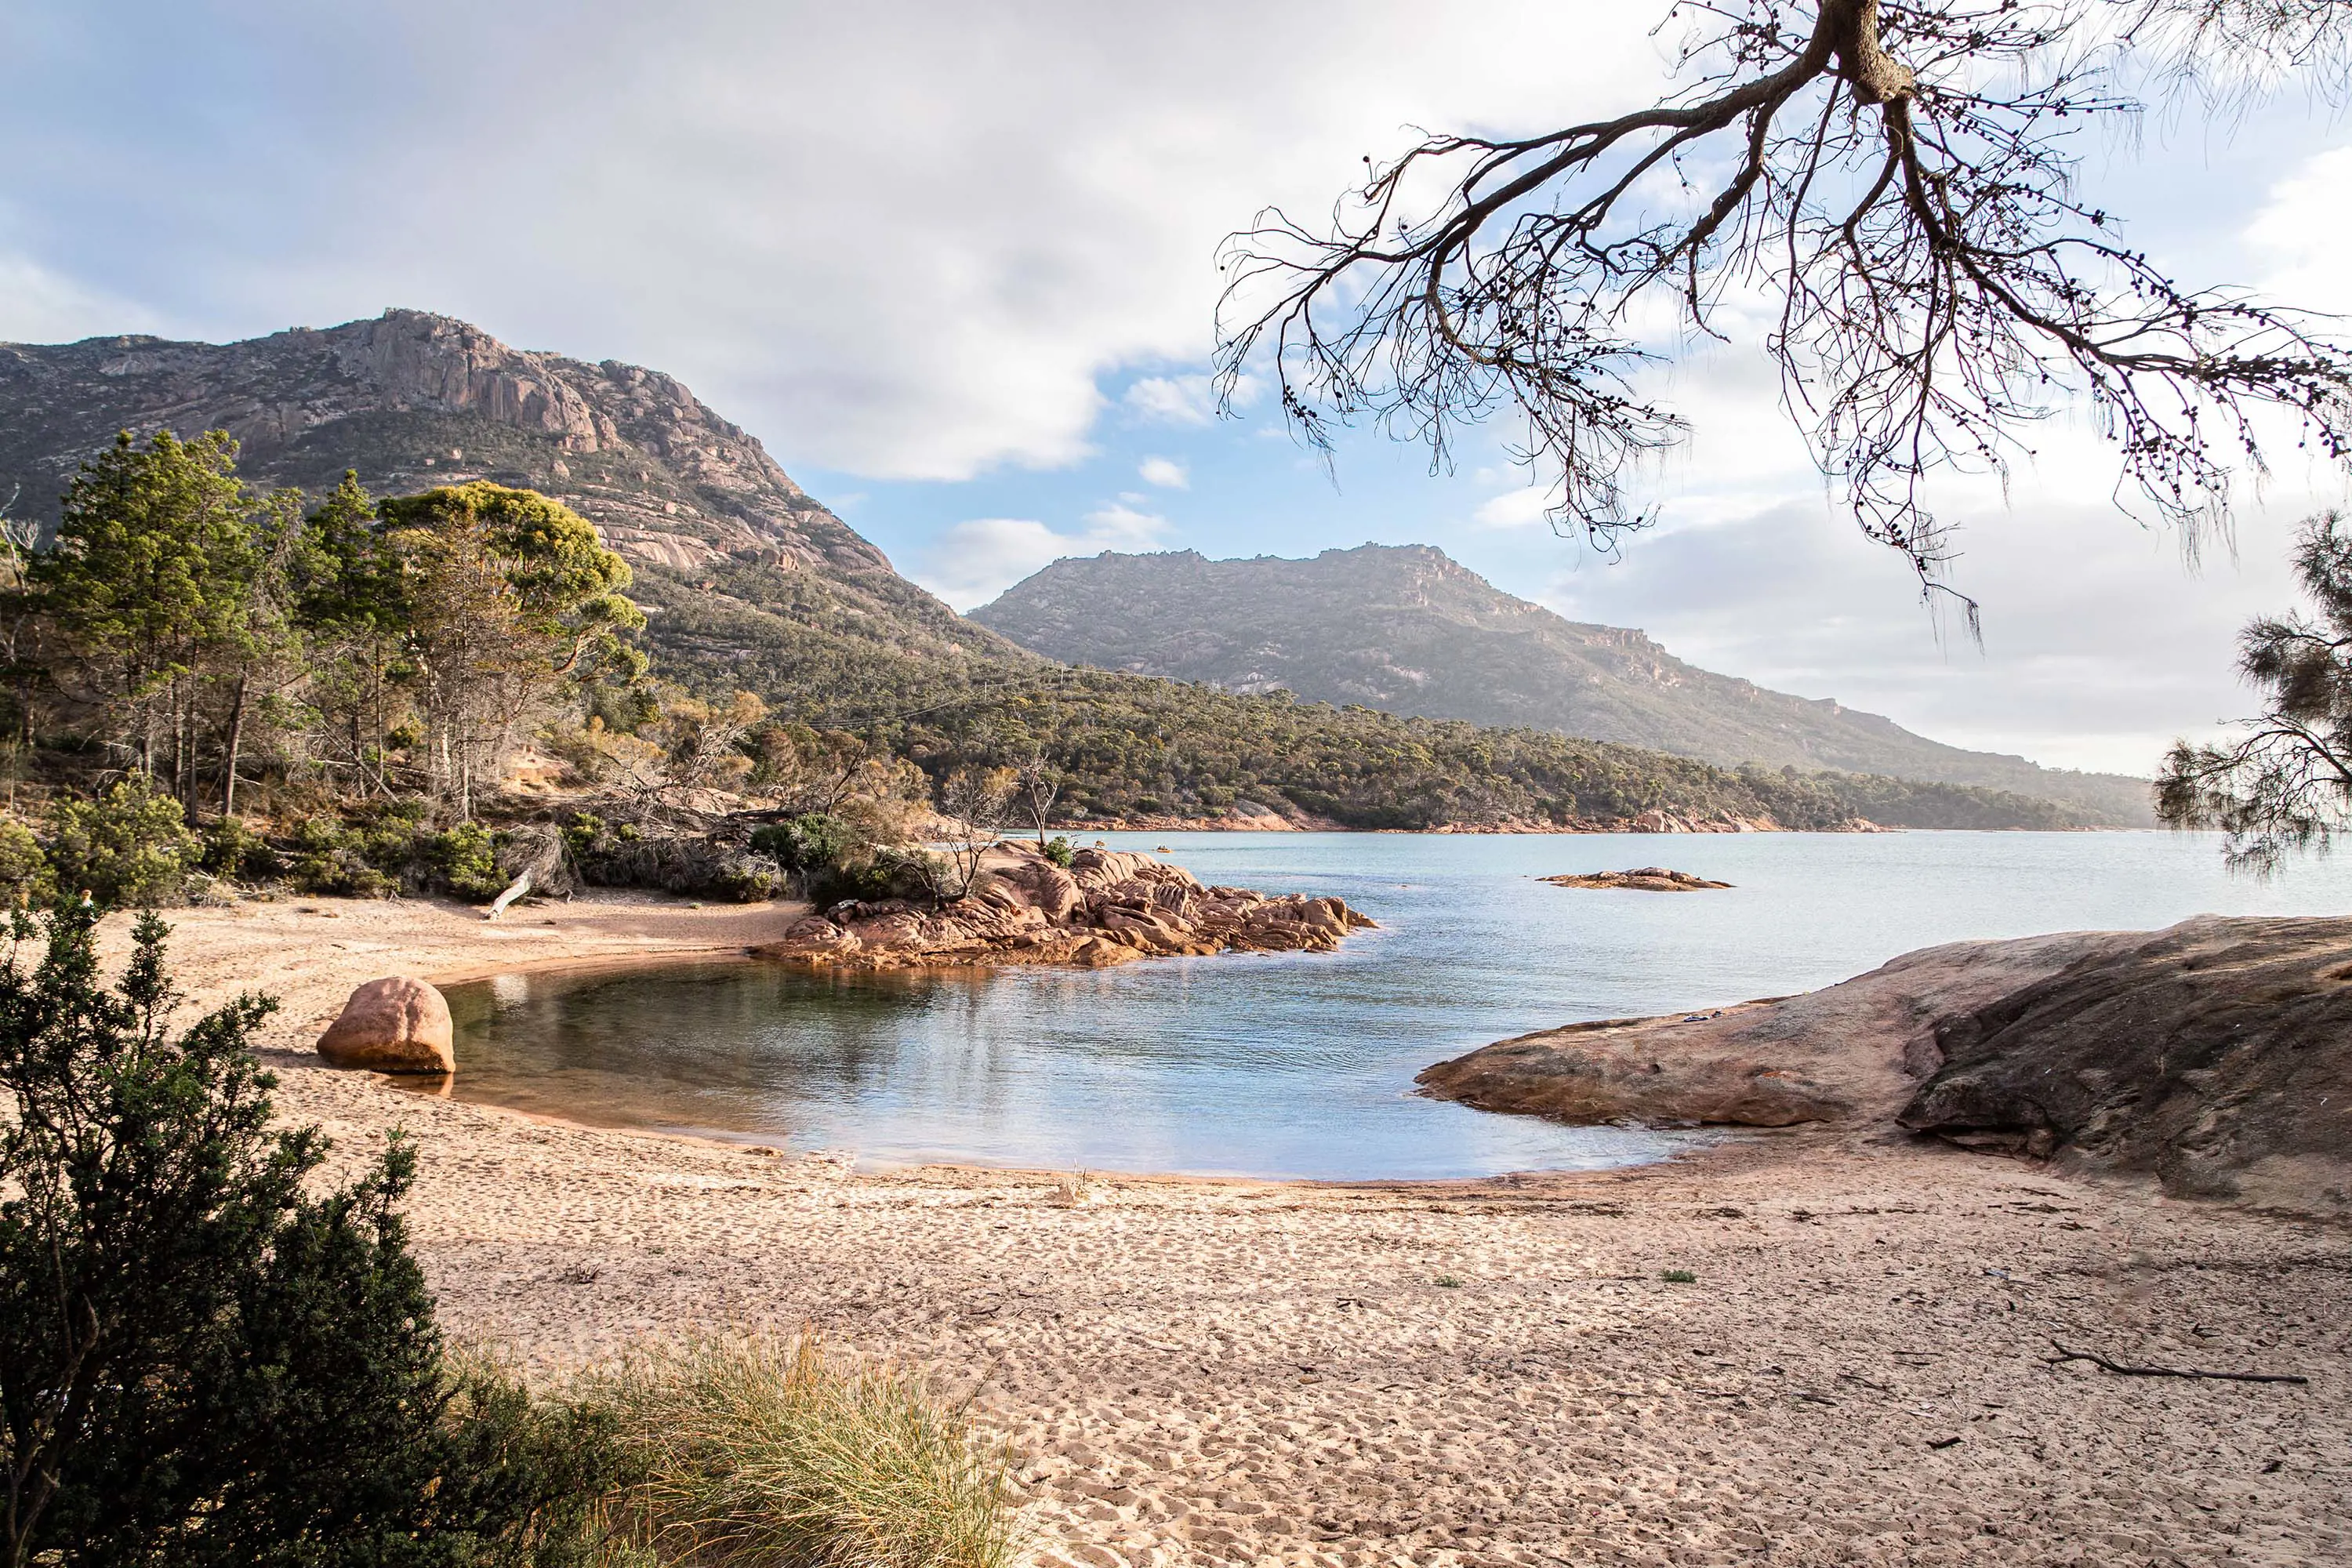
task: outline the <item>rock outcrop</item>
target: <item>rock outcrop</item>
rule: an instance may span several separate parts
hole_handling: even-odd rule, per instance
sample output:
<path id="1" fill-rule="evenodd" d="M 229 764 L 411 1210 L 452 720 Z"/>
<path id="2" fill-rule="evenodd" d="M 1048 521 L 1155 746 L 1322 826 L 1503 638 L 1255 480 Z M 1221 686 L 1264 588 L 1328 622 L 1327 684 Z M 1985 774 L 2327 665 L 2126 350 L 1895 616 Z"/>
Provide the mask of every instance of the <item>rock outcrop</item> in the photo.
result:
<path id="1" fill-rule="evenodd" d="M 1479 1107 L 1587 1123 L 1714 1124 L 1776 1128 L 1819 1122 L 1885 1131 L 1898 1128 L 2090 1169 L 2151 1173 L 2180 1195 L 2235 1196 L 2320 1210 L 2352 1210 L 2352 920 L 2199 918 L 2159 932 L 2083 932 L 1927 948 L 1821 992 L 1689 1014 L 1580 1024 L 1501 1042 L 1423 1071 L 1424 1092 Z"/>
<path id="2" fill-rule="evenodd" d="M 989 850 L 971 894 L 937 910 L 898 900 L 842 903 L 797 922 L 761 955 L 839 967 L 889 968 L 968 964 L 1072 964 L 1098 968 L 1150 957 L 1238 952 L 1329 952 L 1349 932 L 1375 923 L 1334 897 L 1271 896 L 1238 887 L 1204 887 L 1186 870 L 1144 854 L 1089 848 L 1077 850 L 1064 869 L 1026 842 L 1007 842 Z"/>
<path id="3" fill-rule="evenodd" d="M 1688 873 L 1658 867 L 1649 867 L 1625 870 L 1584 874 L 1562 874 L 1538 879 L 1552 885 L 1580 889 L 1619 889 L 1674 892 L 1709 889 L 1728 889 L 1733 884 L 1703 879 Z"/>
<path id="4" fill-rule="evenodd" d="M 390 1073 L 446 1075 L 455 1071 L 452 1019 L 444 996 L 433 984 L 412 977 L 391 976 L 365 983 L 352 992 L 341 1012 L 317 1042 L 318 1055 L 331 1066 Z"/>

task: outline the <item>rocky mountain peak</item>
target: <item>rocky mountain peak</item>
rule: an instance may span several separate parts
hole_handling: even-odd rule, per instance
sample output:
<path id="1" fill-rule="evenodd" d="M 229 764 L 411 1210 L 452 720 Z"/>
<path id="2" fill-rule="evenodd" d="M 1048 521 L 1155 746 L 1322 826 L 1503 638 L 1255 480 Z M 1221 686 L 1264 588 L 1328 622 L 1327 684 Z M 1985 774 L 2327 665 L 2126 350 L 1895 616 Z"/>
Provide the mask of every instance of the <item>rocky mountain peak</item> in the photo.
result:
<path id="1" fill-rule="evenodd" d="M 745 430 L 714 413 L 675 377 L 639 366 L 515 349 L 467 321 L 422 310 L 394 310 L 326 330 L 298 328 L 228 345 L 115 336 L 61 345 L 0 344 L 0 482 L 19 486 L 21 510 L 49 519 L 79 461 L 126 427 L 138 435 L 224 429 L 241 442 L 243 470 L 261 481 L 322 489 L 351 467 L 373 489 L 389 491 L 484 478 L 553 493 L 597 523 L 614 547 L 638 562 L 691 573 L 732 557 L 859 574 L 889 574 L 887 559 L 806 494 Z"/>

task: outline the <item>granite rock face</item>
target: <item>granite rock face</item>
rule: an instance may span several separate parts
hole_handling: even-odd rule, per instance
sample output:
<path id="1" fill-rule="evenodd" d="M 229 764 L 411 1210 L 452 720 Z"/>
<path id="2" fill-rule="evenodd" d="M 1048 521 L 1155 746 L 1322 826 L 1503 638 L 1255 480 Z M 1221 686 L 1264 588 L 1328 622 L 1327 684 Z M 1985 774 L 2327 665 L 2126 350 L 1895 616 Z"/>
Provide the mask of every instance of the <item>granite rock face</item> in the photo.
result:
<path id="1" fill-rule="evenodd" d="M 1203 955 L 1224 952 L 1329 952 L 1349 932 L 1374 923 L 1336 898 L 1273 897 L 1246 889 L 1203 886 L 1186 870 L 1139 853 L 1080 848 L 1066 871 L 1024 841 L 1007 841 L 988 852 L 972 893 L 936 910 L 899 900 L 843 903 L 796 922 L 764 955 L 841 967 L 889 968 L 962 964 L 1070 964 L 1100 968 L 1157 956 Z"/>
<path id="2" fill-rule="evenodd" d="M 317 1052 L 330 1066 L 402 1074 L 448 1074 L 455 1071 L 452 1019 L 445 999 L 436 987 L 421 980 L 401 975 L 370 981 L 354 989 L 341 1012 L 317 1042 Z"/>
<path id="3" fill-rule="evenodd" d="M 511 348 L 466 321 L 398 309 L 375 319 L 219 345 L 125 335 L 60 345 L 0 345 L 0 482 L 21 485 L 23 513 L 48 521 L 79 462 L 126 427 L 141 437 L 167 427 L 184 437 L 220 427 L 241 441 L 240 468 L 249 479 L 322 491 L 351 468 L 378 494 L 482 479 L 540 489 L 595 521 L 615 550 L 637 562 L 688 570 L 736 556 L 887 574 L 887 559 L 802 490 L 745 431 L 714 413 L 672 376 L 614 361 L 596 363 Z"/>
<path id="4" fill-rule="evenodd" d="M 1937 1135 L 1960 1145 L 2062 1162 L 2074 1168 L 2150 1174 L 2178 1195 L 2235 1197 L 2305 1210 L 2352 1212 L 2352 920 L 2198 918 L 2159 932 L 2081 932 L 1923 949 L 1842 984 L 1798 996 L 1662 1017 L 1595 1021 L 1507 1040 L 1423 1070 L 1423 1091 L 1483 1108 L 1577 1121 L 1786 1127 L 1813 1122 Z"/>

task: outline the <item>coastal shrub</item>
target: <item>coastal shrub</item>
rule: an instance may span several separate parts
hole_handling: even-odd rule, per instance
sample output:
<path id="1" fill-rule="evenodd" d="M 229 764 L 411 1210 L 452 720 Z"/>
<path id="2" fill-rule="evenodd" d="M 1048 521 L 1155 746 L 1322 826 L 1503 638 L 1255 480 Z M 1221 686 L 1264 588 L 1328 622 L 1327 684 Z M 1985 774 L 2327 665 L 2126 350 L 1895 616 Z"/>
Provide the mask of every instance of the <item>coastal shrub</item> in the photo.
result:
<path id="1" fill-rule="evenodd" d="M 761 826 L 751 834 L 751 848 L 775 860 L 785 871 L 806 872 L 841 866 L 863 847 L 864 838 L 853 826 L 830 814 L 812 813 Z"/>
<path id="2" fill-rule="evenodd" d="M 1041 848 L 1045 858 L 1054 865 L 1066 868 L 1070 866 L 1074 851 L 1071 840 L 1065 836 L 1057 835 L 1045 842 Z"/>
<path id="3" fill-rule="evenodd" d="M 56 896 L 56 879 L 47 858 L 31 830 L 13 819 L 0 819 L 0 898 L 11 908 L 45 904 Z"/>
<path id="4" fill-rule="evenodd" d="M 1661 1271 L 1661 1278 L 1664 1282 L 1674 1283 L 1696 1283 L 1697 1277 L 1694 1271 L 1682 1268 L 1665 1268 Z"/>
<path id="5" fill-rule="evenodd" d="M 286 868 L 284 861 L 264 837 L 241 818 L 231 816 L 222 818 L 204 832 L 199 864 L 204 871 L 216 878 L 255 881 L 282 873 Z"/>
<path id="6" fill-rule="evenodd" d="M 85 889 L 101 905 L 153 907 L 177 901 L 183 895 L 186 873 L 201 860 L 202 846 L 185 826 L 179 801 L 157 791 L 146 775 L 133 775 L 115 784 L 96 800 L 80 801 L 60 796 L 51 806 L 49 858 L 60 885 L 69 891 Z"/>
<path id="7" fill-rule="evenodd" d="M 94 910 L 69 905 L 39 921 L 19 914 L 0 968 L 0 1087 L 16 1108 L 0 1144 L 0 1417 L 15 1493 L 0 1516 L 4 1560 L 78 1568 L 168 1563 L 178 1568 L 357 1568 L 361 1564 L 545 1567 L 584 1560 L 596 1499 L 629 1479 L 613 1416 L 580 1403 L 534 1403 L 510 1377 L 447 1362 L 398 1210 L 413 1179 L 414 1153 L 396 1141 L 346 1187 L 315 1188 L 327 1147 L 316 1129 L 273 1126 L 269 1078 L 250 1058 L 251 1036 L 274 1004 L 245 995 L 173 1036 L 164 1027 L 178 1001 L 163 970 L 164 923 L 151 911 L 138 921 L 129 964 L 114 989 L 100 985 Z"/>
<path id="8" fill-rule="evenodd" d="M 496 838 L 491 831 L 476 823 L 465 823 L 449 829 L 423 836 L 418 842 L 421 858 L 436 883 L 456 896 L 472 902 L 487 902 L 496 898 L 513 879 L 499 872 Z"/>
<path id="9" fill-rule="evenodd" d="M 846 1369 L 829 1360 L 814 1338 L 757 1337 L 699 1341 L 646 1356 L 593 1382 L 583 1393 L 615 1412 L 621 1446 L 640 1479 L 615 1492 L 608 1517 L 621 1538 L 669 1562 L 728 1568 L 753 1564 L 871 1564 L 880 1568 L 1001 1568 L 1011 1561 L 1016 1542 L 1003 1450 L 980 1439 L 965 1409 L 940 1405 L 913 1378 L 886 1368 Z"/>
<path id="10" fill-rule="evenodd" d="M 280 860 L 288 884 L 298 893 L 330 896 L 382 897 L 398 890 L 398 876 L 370 861 L 367 843 L 335 817 L 311 816 L 298 822 L 287 837 L 287 851 Z"/>

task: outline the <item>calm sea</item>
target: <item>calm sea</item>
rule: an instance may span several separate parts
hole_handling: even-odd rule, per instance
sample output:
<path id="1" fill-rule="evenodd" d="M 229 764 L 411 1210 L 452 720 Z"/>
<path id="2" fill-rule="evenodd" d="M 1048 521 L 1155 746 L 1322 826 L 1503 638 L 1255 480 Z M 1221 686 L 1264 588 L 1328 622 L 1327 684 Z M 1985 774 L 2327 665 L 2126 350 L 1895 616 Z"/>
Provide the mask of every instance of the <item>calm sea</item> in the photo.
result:
<path id="1" fill-rule="evenodd" d="M 1569 1021 L 1688 1008 L 1822 986 L 1926 943 L 2073 929 L 2154 928 L 2196 913 L 2352 913 L 2352 864 L 2302 863 L 2267 885 L 2223 874 L 2213 839 L 2159 833 L 1474 837 L 1325 834 L 1116 835 L 1116 848 L 1165 848 L 1205 882 L 1339 895 L 1382 923 L 1334 954 L 1164 959 L 1102 972 L 1015 970 L 980 975 L 835 976 L 762 964 L 705 964 L 587 976 L 510 976 L 456 990 L 459 1098 L 602 1123 L 692 1132 L 852 1155 L 867 1164 L 938 1159 L 1040 1168 L 1354 1179 L 1446 1177 L 1638 1163 L 1671 1150 L 1671 1136 L 1482 1113 L 1411 1095 L 1419 1068 L 1492 1040 Z M 1534 877 L 1652 864 L 1735 883 L 1731 891 L 1667 894 L 1560 889 Z"/>

